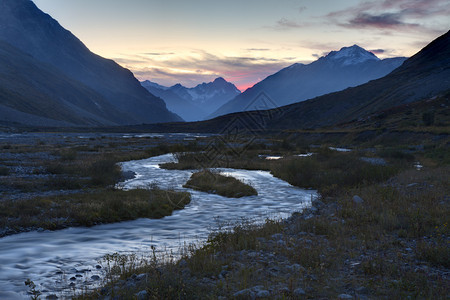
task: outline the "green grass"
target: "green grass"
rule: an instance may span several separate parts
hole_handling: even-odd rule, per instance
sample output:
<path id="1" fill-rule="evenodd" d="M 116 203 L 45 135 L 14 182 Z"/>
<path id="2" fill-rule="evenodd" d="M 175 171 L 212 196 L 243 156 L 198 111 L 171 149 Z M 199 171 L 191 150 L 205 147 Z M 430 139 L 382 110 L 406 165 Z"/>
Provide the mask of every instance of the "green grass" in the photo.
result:
<path id="1" fill-rule="evenodd" d="M 315 150 L 315 155 L 308 157 L 298 157 L 291 154 L 300 152 L 285 151 L 277 150 L 276 154 L 286 157 L 279 160 L 266 160 L 258 157 L 262 152 L 275 156 L 274 152 L 249 151 L 241 155 L 230 155 L 221 160 L 208 161 L 202 153 L 177 153 L 178 162 L 163 164 L 161 168 L 174 169 L 201 169 L 202 165 L 208 167 L 228 167 L 232 168 L 270 171 L 274 176 L 286 181 L 295 186 L 306 188 L 313 188 L 325 195 L 333 190 L 354 187 L 367 183 L 379 182 L 387 179 L 409 166 L 414 159 L 413 155 L 397 151 L 391 151 L 382 154 L 389 162 L 388 166 L 373 165 L 360 159 L 364 154 L 353 152 L 348 153 L 333 151 L 325 147 Z"/>
<path id="2" fill-rule="evenodd" d="M 127 191 L 108 189 L 100 190 L 90 193 L 37 198 L 26 200 L 4 201 L 0 202 L 0 227 L 7 227 L 12 229 L 21 227 L 30 228 L 41 228 L 53 230 L 73 226 L 92 226 L 98 224 L 118 222 L 140 218 L 161 218 L 172 214 L 174 210 L 183 209 L 191 200 L 189 193 L 155 188 L 151 189 L 139 189 Z"/>
<path id="3" fill-rule="evenodd" d="M 211 172 L 210 170 L 204 170 L 199 172 L 192 174 L 190 178 L 184 186 L 184 187 L 206 192 L 220 195 L 231 198 L 238 198 L 242 197 L 247 196 L 257 195 L 257 191 L 251 186 L 242 182 L 239 180 L 232 177 L 225 176 L 218 173 Z"/>
<path id="4" fill-rule="evenodd" d="M 357 186 L 368 183 L 379 182 L 386 180 L 398 172 L 402 166 L 392 164 L 387 166 L 375 165 L 363 161 L 354 153 L 342 153 L 325 149 L 320 149 L 315 155 L 308 157 L 292 157 L 280 160 L 275 163 L 271 166 L 271 171 L 273 175 L 286 181 L 295 186 L 317 189 L 323 196 L 337 189 L 343 189 Z"/>

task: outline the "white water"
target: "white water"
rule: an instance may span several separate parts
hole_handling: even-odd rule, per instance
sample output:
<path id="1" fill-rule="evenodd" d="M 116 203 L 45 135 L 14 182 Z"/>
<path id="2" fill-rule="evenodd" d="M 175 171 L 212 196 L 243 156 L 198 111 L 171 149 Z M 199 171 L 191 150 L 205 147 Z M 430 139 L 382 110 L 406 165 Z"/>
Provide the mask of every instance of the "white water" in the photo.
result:
<path id="1" fill-rule="evenodd" d="M 28 277 L 38 285 L 37 289 L 49 294 L 64 295 L 63 290 L 71 282 L 70 278 L 78 274 L 80 276 L 74 283 L 76 287 L 88 286 L 96 282 L 91 279 L 91 275 L 102 275 L 101 270 L 96 270 L 95 266 L 103 255 L 116 252 L 138 252 L 148 251 L 151 245 L 160 250 L 166 249 L 177 251 L 184 242 L 204 241 L 212 227 L 217 225 L 216 216 L 223 222 L 234 222 L 244 219 L 263 220 L 268 217 L 274 218 L 285 217 L 310 205 L 311 198 L 316 196 L 315 191 L 296 188 L 264 171 L 254 171 L 227 169 L 220 169 L 220 171 L 252 185 L 258 192 L 258 196 L 245 197 L 236 199 L 190 190 L 192 197 L 191 203 L 184 210 L 176 211 L 172 215 L 158 220 L 143 219 L 88 228 L 73 228 L 50 232 L 33 232 L 14 235 L 0 239 L 0 299 L 27 299 L 24 282 Z M 123 171 L 134 171 L 137 177 L 124 183 L 121 188 L 130 189 L 155 183 L 162 188 L 184 189 L 181 187 L 193 173 L 190 171 L 166 170 L 158 168 L 159 164 L 173 160 L 172 155 L 164 155 L 144 160 L 127 162 L 122 164 Z"/>

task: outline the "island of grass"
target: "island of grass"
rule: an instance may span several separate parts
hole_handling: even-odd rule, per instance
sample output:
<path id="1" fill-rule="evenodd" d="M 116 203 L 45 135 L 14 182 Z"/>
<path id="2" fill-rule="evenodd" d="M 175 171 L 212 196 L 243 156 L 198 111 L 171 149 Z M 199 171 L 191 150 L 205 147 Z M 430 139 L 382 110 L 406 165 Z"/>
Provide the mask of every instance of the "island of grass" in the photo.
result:
<path id="1" fill-rule="evenodd" d="M 34 198 L 32 199 L 0 201 L 0 229 L 8 228 L 8 230 L 0 230 L 0 237 L 18 232 L 32 230 L 38 228 L 53 230 L 79 226 L 88 226 L 132 220 L 143 218 L 157 219 L 169 216 L 176 210 L 182 210 L 191 200 L 190 193 L 156 188 L 149 189 L 136 189 L 127 191 L 114 189 L 102 189 L 92 192 Z"/>
<path id="2" fill-rule="evenodd" d="M 184 187 L 193 189 L 209 193 L 212 193 L 231 198 L 238 198 L 242 197 L 247 196 L 257 195 L 257 191 L 251 186 L 242 182 L 235 178 L 226 176 L 206 170 L 202 170 L 191 175 L 190 179 L 187 182 Z"/>

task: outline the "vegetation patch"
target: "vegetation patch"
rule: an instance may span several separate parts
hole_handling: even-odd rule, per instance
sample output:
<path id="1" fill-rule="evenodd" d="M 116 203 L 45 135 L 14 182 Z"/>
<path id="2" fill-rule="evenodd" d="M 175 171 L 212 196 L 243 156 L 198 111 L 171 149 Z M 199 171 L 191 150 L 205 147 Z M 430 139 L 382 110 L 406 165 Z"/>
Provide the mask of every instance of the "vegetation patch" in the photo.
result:
<path id="1" fill-rule="evenodd" d="M 197 172 L 193 174 L 184 186 L 184 187 L 193 189 L 209 193 L 219 194 L 220 195 L 231 198 L 238 198 L 242 197 L 247 196 L 257 195 L 257 191 L 251 186 L 235 178 L 227 176 L 222 175 L 218 173 L 212 172 L 209 170 L 202 170 L 204 171 Z"/>
<path id="2" fill-rule="evenodd" d="M 73 226 L 91 226 L 99 224 L 118 222 L 140 218 L 161 218 L 172 214 L 174 210 L 183 209 L 191 200 L 189 193 L 151 188 L 153 189 L 139 189 L 127 191 L 108 189 L 100 190 L 90 193 L 35 198 L 26 200 L 0 201 L 0 228 L 6 228 L 10 231 L 21 231 L 25 228 L 33 229 L 40 228 L 53 230 Z"/>

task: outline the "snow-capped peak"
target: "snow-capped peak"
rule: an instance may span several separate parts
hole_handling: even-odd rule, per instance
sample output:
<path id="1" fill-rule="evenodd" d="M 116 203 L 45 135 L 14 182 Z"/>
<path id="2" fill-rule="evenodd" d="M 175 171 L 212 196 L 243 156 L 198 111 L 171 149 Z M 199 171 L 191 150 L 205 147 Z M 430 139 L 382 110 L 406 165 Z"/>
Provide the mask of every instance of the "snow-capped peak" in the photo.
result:
<path id="1" fill-rule="evenodd" d="M 351 65 L 361 63 L 370 60 L 374 60 L 378 61 L 380 59 L 372 53 L 362 48 L 357 45 L 354 45 L 350 47 L 344 47 L 337 51 L 332 51 L 325 57 L 327 60 L 338 61 L 344 65 Z"/>

